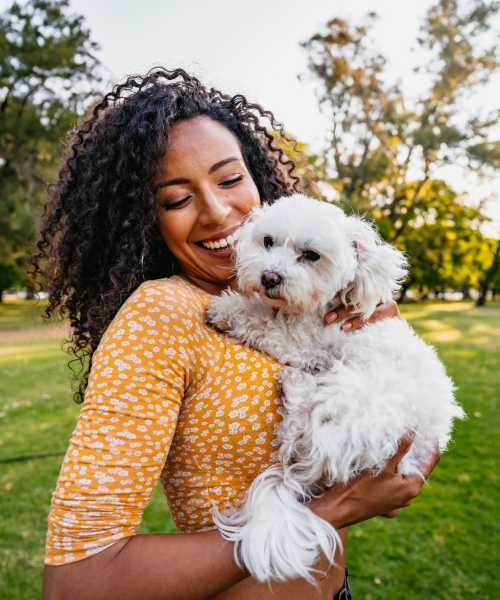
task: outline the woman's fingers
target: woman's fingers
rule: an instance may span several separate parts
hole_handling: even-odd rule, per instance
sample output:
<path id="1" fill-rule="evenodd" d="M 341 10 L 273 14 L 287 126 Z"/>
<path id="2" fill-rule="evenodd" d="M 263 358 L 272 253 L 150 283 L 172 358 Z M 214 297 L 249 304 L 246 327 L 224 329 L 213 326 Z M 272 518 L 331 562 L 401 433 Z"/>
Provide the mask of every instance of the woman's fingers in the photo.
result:
<path id="1" fill-rule="evenodd" d="M 426 464 L 421 468 L 421 472 L 425 480 L 426 480 L 437 465 L 439 463 L 441 455 L 438 444 L 436 444 L 435 450 Z"/>
<path id="2" fill-rule="evenodd" d="M 409 450 L 414 440 L 415 436 L 415 432 L 410 432 L 402 438 L 399 442 L 399 446 L 397 451 L 392 458 L 388 461 L 386 466 L 384 470 L 391 472 L 397 472 L 398 466 L 402 459 Z"/>
<path id="3" fill-rule="evenodd" d="M 399 515 L 401 509 L 394 509 L 382 515 L 383 517 L 392 519 Z"/>
<path id="4" fill-rule="evenodd" d="M 346 321 L 341 327 L 342 331 L 353 331 L 358 329 L 367 323 L 367 321 L 363 320 L 361 316 L 353 316 L 353 317 L 347 320 Z"/>
<path id="5" fill-rule="evenodd" d="M 344 306 L 338 306 L 335 310 L 327 312 L 324 319 L 325 324 L 331 324 L 335 322 L 339 322 L 343 320 L 352 315 L 354 308 L 351 306 L 346 307 Z"/>
<path id="6" fill-rule="evenodd" d="M 325 325 L 345 321 L 340 328 L 345 331 L 354 331 L 362 327 L 368 323 L 372 323 L 385 318 L 396 317 L 400 317 L 399 308 L 395 302 L 390 301 L 385 303 L 381 302 L 377 307 L 374 312 L 368 320 L 363 319 L 360 313 L 355 312 L 352 306 L 347 307 L 343 306 L 337 308 L 333 311 L 326 313 L 324 320 Z"/>

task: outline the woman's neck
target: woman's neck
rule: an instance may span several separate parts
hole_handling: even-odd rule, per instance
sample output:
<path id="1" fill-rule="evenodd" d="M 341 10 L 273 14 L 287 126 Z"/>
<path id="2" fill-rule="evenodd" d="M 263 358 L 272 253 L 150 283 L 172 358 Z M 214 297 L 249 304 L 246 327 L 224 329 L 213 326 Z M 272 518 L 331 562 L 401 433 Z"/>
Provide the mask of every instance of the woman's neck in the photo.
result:
<path id="1" fill-rule="evenodd" d="M 217 296 L 221 294 L 221 292 L 227 289 L 237 289 L 237 283 L 235 278 L 234 278 L 227 282 L 217 282 L 207 281 L 189 274 L 182 272 L 180 275 L 195 286 L 212 295 Z"/>

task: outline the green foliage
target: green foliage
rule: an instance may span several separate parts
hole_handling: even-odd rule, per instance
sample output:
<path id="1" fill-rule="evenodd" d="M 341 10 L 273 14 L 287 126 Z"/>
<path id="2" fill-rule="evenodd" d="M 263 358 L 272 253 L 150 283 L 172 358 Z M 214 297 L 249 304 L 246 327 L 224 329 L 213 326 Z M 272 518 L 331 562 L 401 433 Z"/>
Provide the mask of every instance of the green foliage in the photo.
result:
<path id="1" fill-rule="evenodd" d="M 294 168 L 292 175 L 300 180 L 300 188 L 304 193 L 315 197 L 324 199 L 322 192 L 317 182 L 325 177 L 318 177 L 318 172 L 322 165 L 320 157 L 311 153 L 307 144 L 295 139 L 293 135 L 287 132 L 285 137 L 275 131 L 272 135 L 274 139 L 272 143 L 283 151 L 287 159 L 293 162 Z M 284 175 L 288 175 L 288 170 L 283 166 Z"/>
<path id="2" fill-rule="evenodd" d="M 0 17 L 0 241 L 0 265 L 14 274 L 16 282 L 26 284 L 25 271 L 32 249 L 40 210 L 44 200 L 47 183 L 53 177 L 62 149 L 62 139 L 94 94 L 90 85 L 99 80 L 99 63 L 95 55 L 97 48 L 84 24 L 82 17 L 69 14 L 69 0 L 30 0 L 23 4 L 15 2 Z"/>
<path id="3" fill-rule="evenodd" d="M 0 264 L 0 302 L 2 299 L 3 290 L 7 289 L 15 283 L 16 279 L 15 275 L 16 275 L 14 268 L 8 264 Z"/>
<path id="4" fill-rule="evenodd" d="M 476 199 L 468 203 L 435 175 L 439 168 L 448 165 L 460 165 L 486 176 L 492 175 L 499 164 L 499 141 L 493 138 L 500 119 L 500 112 L 479 114 L 468 109 L 465 101 L 472 91 L 476 93 L 500 68 L 497 48 L 498 34 L 491 23 L 500 10 L 499 2 L 477 0 L 437 0 L 428 11 L 417 41 L 427 60 L 417 69 L 427 83 L 419 97 L 408 98 L 399 85 L 388 83 L 385 76 L 386 59 L 375 51 L 370 36 L 370 30 L 378 16 L 371 12 L 362 23 L 354 26 L 339 18 L 331 19 L 321 31 L 302 44 L 308 54 L 310 70 L 320 85 L 320 102 L 332 115 L 331 142 L 317 171 L 335 189 L 344 208 L 368 215 L 376 221 L 384 237 L 409 253 L 413 260 L 414 269 L 411 283 L 417 287 L 431 289 L 478 287 L 493 259 L 490 249 L 479 228 L 487 219 Z"/>

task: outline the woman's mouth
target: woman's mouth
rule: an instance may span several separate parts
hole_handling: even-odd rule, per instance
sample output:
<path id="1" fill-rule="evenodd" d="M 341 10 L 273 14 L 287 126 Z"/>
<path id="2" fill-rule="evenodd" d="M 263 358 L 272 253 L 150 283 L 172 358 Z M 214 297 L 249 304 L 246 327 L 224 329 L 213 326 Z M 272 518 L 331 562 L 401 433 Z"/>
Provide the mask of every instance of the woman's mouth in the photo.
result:
<path id="1" fill-rule="evenodd" d="M 234 246 L 239 237 L 239 227 L 225 237 L 220 237 L 210 240 L 201 240 L 195 243 L 195 245 L 212 255 L 222 257 L 231 256 L 233 252 Z"/>
<path id="2" fill-rule="evenodd" d="M 213 249 L 209 249 L 205 247 L 198 244 L 194 244 L 204 252 L 210 255 L 219 257 L 224 258 L 232 256 L 234 251 L 233 247 L 228 246 L 223 248 Z"/>

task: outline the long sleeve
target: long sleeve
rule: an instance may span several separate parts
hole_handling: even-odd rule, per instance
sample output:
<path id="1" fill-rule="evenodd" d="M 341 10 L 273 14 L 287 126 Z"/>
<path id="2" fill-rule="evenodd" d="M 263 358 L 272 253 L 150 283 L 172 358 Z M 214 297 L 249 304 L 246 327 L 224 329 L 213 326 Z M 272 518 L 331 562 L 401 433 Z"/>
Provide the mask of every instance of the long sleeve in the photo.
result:
<path id="1" fill-rule="evenodd" d="M 176 299 L 169 296 L 169 288 L 156 282 L 146 282 L 128 299 L 106 331 L 95 354 L 84 403 L 61 468 L 49 515 L 46 549 L 46 563 L 56 565 L 80 560 L 101 551 L 122 538 L 134 535 L 164 466 L 175 431 L 180 408 L 190 377 L 189 354 L 183 346 L 183 327 L 168 313 Z"/>

